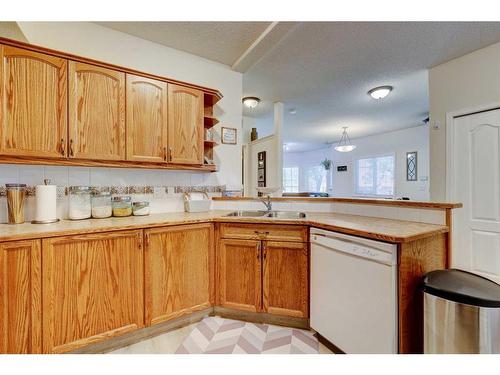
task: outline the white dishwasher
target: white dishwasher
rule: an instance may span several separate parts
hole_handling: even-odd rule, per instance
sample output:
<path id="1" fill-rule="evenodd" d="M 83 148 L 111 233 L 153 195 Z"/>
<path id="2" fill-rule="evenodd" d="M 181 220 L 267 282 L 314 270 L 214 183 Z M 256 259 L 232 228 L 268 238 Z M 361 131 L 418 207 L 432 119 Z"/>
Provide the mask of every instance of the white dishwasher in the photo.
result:
<path id="1" fill-rule="evenodd" d="M 310 324 L 313 329 L 343 351 L 347 353 L 398 353 L 397 274 L 397 245 L 356 237 L 319 229 L 311 229 L 310 235 L 311 247 L 311 282 L 310 305 L 311 311 Z"/>

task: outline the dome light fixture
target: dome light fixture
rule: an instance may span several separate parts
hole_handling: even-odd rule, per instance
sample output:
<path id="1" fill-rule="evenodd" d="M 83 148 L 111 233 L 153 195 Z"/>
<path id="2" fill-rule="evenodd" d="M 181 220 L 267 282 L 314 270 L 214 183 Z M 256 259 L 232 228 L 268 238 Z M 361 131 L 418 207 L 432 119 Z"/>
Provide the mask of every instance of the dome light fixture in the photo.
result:
<path id="1" fill-rule="evenodd" d="M 356 147 L 356 146 L 352 144 L 348 135 L 347 132 L 348 127 L 343 127 L 342 137 L 341 138 L 337 145 L 334 147 L 336 151 L 341 152 L 349 152 L 353 151 Z"/>
<path id="2" fill-rule="evenodd" d="M 254 109 L 253 108 L 257 107 L 260 102 L 260 99 L 256 97 L 244 97 L 242 100 L 243 104 L 248 108 Z"/>
<path id="3" fill-rule="evenodd" d="M 393 90 L 393 86 L 385 85 L 387 86 L 382 86 L 376 87 L 368 91 L 368 93 L 373 99 L 377 100 L 382 99 L 388 96 L 391 91 Z"/>

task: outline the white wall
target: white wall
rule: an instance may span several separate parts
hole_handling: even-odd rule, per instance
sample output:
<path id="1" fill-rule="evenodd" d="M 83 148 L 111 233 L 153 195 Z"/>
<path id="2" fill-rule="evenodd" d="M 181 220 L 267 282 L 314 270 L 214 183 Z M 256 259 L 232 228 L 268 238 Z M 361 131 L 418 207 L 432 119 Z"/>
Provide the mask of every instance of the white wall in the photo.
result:
<path id="1" fill-rule="evenodd" d="M 266 187 L 281 187 L 281 183 L 277 178 L 277 172 L 278 164 L 276 152 L 277 149 L 276 144 L 276 138 L 273 136 L 267 136 L 269 137 L 261 138 L 249 144 L 249 153 L 248 151 L 249 159 L 247 165 L 249 166 L 248 179 L 248 187 L 246 190 L 247 195 L 252 196 L 257 196 L 256 186 L 258 186 L 257 173 L 257 155 L 259 152 L 266 151 Z"/>
<path id="2" fill-rule="evenodd" d="M 402 130 L 351 140 L 357 147 L 354 151 L 347 153 L 342 153 L 332 150 L 333 170 L 333 196 L 338 197 L 350 197 L 355 195 L 354 190 L 355 185 L 354 169 L 356 160 L 364 157 L 381 155 L 391 153 L 396 153 L 395 197 L 399 197 L 403 196 L 408 197 L 412 200 L 416 200 L 425 201 L 429 199 L 429 185 L 428 181 L 429 167 L 429 134 L 428 126 L 419 126 Z M 406 152 L 411 152 L 418 151 L 418 181 L 410 182 L 406 181 Z M 347 172 L 337 172 L 337 165 L 347 165 Z"/>
<path id="3" fill-rule="evenodd" d="M 444 200 L 446 196 L 446 132 L 445 125 L 446 113 L 471 109 L 473 110 L 479 106 L 488 105 L 492 103 L 498 105 L 500 101 L 500 43 L 497 43 L 432 68 L 429 73 L 430 120 L 431 124 L 430 137 L 430 157 L 431 161 L 430 178 L 430 196 L 432 200 Z M 439 129 L 432 129 L 435 123 L 439 123 Z"/>

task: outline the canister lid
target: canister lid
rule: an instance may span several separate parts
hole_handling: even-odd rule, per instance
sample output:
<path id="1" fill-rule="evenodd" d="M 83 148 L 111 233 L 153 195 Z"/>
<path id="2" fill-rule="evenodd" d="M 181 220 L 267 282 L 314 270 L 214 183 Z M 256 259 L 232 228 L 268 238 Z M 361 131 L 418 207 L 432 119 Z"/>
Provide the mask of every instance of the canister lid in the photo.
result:
<path id="1" fill-rule="evenodd" d="M 129 196 L 116 196 L 111 199 L 115 202 L 129 202 L 131 201 L 131 197 Z"/>
<path id="2" fill-rule="evenodd" d="M 90 186 L 70 186 L 69 189 L 69 191 L 73 193 L 74 192 L 81 192 L 83 193 L 90 192 L 91 188 Z"/>
<path id="3" fill-rule="evenodd" d="M 26 184 L 12 183 L 9 183 L 5 184 L 6 188 L 26 188 Z"/>
<path id="4" fill-rule="evenodd" d="M 438 270 L 427 273 L 423 279 L 423 291 L 429 294 L 463 304 L 482 307 L 500 307 L 500 285 L 484 277 L 468 272 L 456 269 L 448 269 L 446 270 Z"/>
<path id="5" fill-rule="evenodd" d="M 147 201 L 136 201 L 132 203 L 135 208 L 140 208 L 147 207 L 149 206 L 149 202 Z"/>

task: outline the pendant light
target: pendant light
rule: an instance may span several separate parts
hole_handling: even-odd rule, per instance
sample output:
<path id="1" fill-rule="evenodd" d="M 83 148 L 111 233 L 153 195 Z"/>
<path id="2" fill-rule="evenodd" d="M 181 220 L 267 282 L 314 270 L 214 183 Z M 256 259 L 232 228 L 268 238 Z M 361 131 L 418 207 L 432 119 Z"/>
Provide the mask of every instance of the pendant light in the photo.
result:
<path id="1" fill-rule="evenodd" d="M 343 131 L 341 139 L 335 147 L 334 147 L 336 151 L 343 152 L 349 152 L 353 151 L 356 147 L 356 146 L 352 144 L 348 135 L 347 132 L 348 127 L 342 127 Z"/>

